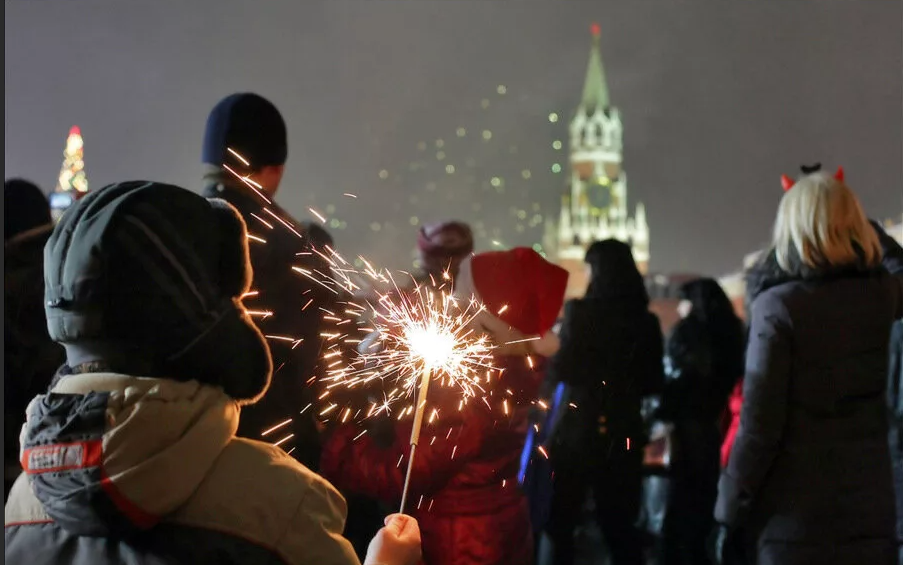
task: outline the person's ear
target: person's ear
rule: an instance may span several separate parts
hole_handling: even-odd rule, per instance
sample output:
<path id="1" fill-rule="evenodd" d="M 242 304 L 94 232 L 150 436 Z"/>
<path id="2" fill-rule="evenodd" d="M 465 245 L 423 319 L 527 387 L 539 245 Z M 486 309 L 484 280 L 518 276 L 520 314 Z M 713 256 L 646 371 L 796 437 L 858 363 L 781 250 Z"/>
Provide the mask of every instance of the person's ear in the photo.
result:
<path id="1" fill-rule="evenodd" d="M 262 167 L 259 171 L 252 175 L 252 179 L 263 187 L 263 192 L 270 196 L 275 195 L 280 185 L 284 175 L 285 165 L 270 165 Z"/>

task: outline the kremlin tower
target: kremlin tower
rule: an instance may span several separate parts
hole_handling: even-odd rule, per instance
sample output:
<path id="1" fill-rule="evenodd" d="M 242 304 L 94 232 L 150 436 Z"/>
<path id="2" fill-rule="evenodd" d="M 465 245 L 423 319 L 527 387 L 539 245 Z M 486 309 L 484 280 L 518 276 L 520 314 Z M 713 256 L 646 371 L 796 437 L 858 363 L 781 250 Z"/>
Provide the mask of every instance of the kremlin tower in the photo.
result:
<path id="1" fill-rule="evenodd" d="M 618 109 L 611 105 L 601 58 L 599 25 L 595 23 L 592 27 L 592 43 L 582 97 L 569 126 L 569 190 L 563 195 L 559 220 L 547 237 L 555 250 L 558 264 L 570 271 L 567 297 L 583 296 L 588 282 L 583 260 L 587 248 L 595 241 L 613 238 L 629 243 L 641 272 L 645 273 L 649 259 L 649 229 L 642 203 L 637 205 L 633 217 L 629 217 L 627 197 L 627 176 L 622 163 L 622 125 Z"/>

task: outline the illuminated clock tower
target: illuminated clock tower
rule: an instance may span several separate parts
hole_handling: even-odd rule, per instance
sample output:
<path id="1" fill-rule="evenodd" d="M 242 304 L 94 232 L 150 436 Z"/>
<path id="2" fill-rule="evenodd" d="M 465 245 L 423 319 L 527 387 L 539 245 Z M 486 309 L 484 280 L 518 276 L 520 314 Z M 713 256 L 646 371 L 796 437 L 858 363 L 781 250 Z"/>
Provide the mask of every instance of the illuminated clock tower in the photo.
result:
<path id="1" fill-rule="evenodd" d="M 569 127 L 569 190 L 563 195 L 560 216 L 557 228 L 557 262 L 571 273 L 567 293 L 569 297 L 583 296 L 588 281 L 583 260 L 587 248 L 595 241 L 613 238 L 630 244 L 641 272 L 645 273 L 649 259 L 649 231 L 643 205 L 638 203 L 633 217 L 629 217 L 627 204 L 627 176 L 622 163 L 622 125 L 619 112 L 610 103 L 600 50 L 600 27 L 595 23 L 592 27 L 592 44 L 582 97 Z"/>

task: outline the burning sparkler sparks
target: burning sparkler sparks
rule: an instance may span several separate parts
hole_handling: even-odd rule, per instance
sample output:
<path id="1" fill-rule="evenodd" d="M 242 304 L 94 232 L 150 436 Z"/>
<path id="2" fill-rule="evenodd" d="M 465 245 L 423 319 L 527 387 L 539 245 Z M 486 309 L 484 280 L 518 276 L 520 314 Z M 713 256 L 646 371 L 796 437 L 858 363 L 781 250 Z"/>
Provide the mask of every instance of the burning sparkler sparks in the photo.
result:
<path id="1" fill-rule="evenodd" d="M 386 398 L 384 407 L 400 399 L 412 396 L 424 371 L 428 371 L 433 375 L 432 380 L 441 386 L 457 388 L 465 400 L 483 392 L 481 381 L 486 370 L 491 368 L 491 344 L 487 337 L 475 335 L 470 323 L 483 307 L 471 301 L 463 308 L 453 296 L 426 286 L 419 286 L 412 291 L 393 296 L 388 293 L 380 295 L 376 303 L 356 311 L 358 316 L 370 316 L 369 325 L 372 332 L 360 349 L 358 358 L 349 365 L 333 371 L 327 378 L 330 386 L 356 387 L 375 380 L 385 381 L 395 385 Z"/>
<path id="2" fill-rule="evenodd" d="M 354 266 L 331 248 L 323 246 L 297 255 L 318 256 L 321 266 L 285 266 L 296 274 L 333 293 L 337 300 L 330 308 L 319 307 L 329 328 L 320 334 L 324 350 L 322 359 L 327 369 L 320 382 L 325 386 L 315 410 L 320 419 L 331 418 L 341 422 L 391 413 L 393 407 L 400 403 L 397 418 L 414 417 L 408 466 L 402 500 L 402 512 L 406 501 L 412 465 L 428 400 L 427 394 L 431 385 L 454 393 L 459 412 L 474 397 L 489 407 L 492 391 L 484 391 L 496 369 L 492 364 L 492 351 L 498 344 L 491 343 L 489 337 L 475 333 L 472 321 L 487 309 L 475 300 L 458 299 L 443 289 L 452 279 L 446 272 L 440 281 L 432 280 L 405 291 L 400 290 L 390 272 L 375 268 L 365 257 L 358 257 L 360 268 Z M 354 410 L 340 404 L 342 400 L 327 398 L 333 390 L 362 388 L 370 384 L 379 385 L 381 400 L 371 400 L 369 409 Z M 302 234 L 291 224 L 264 205 L 263 213 L 271 218 L 253 217 L 269 230 L 280 224 L 301 238 Z M 229 172 L 270 204 L 257 182 L 226 167 Z M 267 335 L 268 339 L 289 342 L 294 347 L 302 341 L 289 336 Z M 254 317 L 267 317 L 275 314 L 267 310 L 248 311 Z M 390 288 L 385 292 L 376 292 L 360 298 L 365 288 Z M 429 424 L 439 418 L 440 410 L 437 406 L 430 409 Z M 502 412 L 510 416 L 512 408 L 507 398 L 501 401 Z M 287 420 L 265 430 L 265 435 L 271 434 L 287 425 Z M 311 214 L 324 224 L 327 217 L 310 207 Z M 265 244 L 264 238 L 249 234 L 249 240 Z M 292 433 L 276 441 L 278 446 L 291 439 Z M 315 299 L 309 298 L 301 310 L 307 310 Z M 496 314 L 504 312 L 508 307 L 503 305 Z M 356 194 L 344 193 L 348 197 L 356 199 Z M 301 414 L 311 408 L 309 404 L 301 410 Z M 366 430 L 354 437 L 362 438 Z M 246 166 L 247 161 L 235 154 Z M 536 337 L 513 342 L 530 341 Z"/>
<path id="3" fill-rule="evenodd" d="M 413 397 L 426 370 L 431 374 L 430 380 L 439 386 L 456 388 L 465 405 L 469 399 L 485 393 L 480 383 L 488 383 L 492 371 L 491 358 L 492 345 L 487 337 L 475 335 L 470 322 L 485 308 L 471 299 L 465 304 L 442 289 L 450 278 L 416 286 L 412 291 L 402 292 L 390 272 L 376 269 L 365 257 L 358 257 L 363 268 L 355 268 L 333 249 L 327 247 L 310 251 L 328 265 L 327 271 L 293 266 L 286 267 L 338 296 L 348 296 L 334 312 L 325 310 L 323 318 L 337 330 L 320 335 L 326 342 L 324 357 L 328 367 L 325 383 L 327 389 L 361 387 L 375 381 L 384 382 L 383 401 L 372 405 L 366 416 L 371 417 L 390 410 L 390 406 Z M 365 300 L 355 300 L 349 296 L 367 286 L 389 286 L 390 290 Z M 255 180 L 226 167 L 231 174 L 270 204 Z M 264 206 L 264 213 L 297 235 L 301 235 L 293 226 Z M 358 348 L 358 355 L 347 363 L 341 352 L 353 347 Z M 248 311 L 251 316 L 267 317 L 279 314 L 264 309 Z M 301 341 L 288 336 L 266 336 L 272 339 L 296 343 Z M 229 152 L 247 166 L 247 160 L 230 148 Z M 311 208 L 310 212 L 322 222 L 327 221 L 323 215 Z M 424 407 L 408 404 L 402 410 L 419 409 Z M 274 226 L 262 218 L 254 216 L 272 230 Z M 266 242 L 262 237 L 248 236 L 255 241 Z M 302 309 L 307 309 L 314 300 L 309 298 Z M 335 409 L 331 404 L 324 409 L 327 414 Z"/>

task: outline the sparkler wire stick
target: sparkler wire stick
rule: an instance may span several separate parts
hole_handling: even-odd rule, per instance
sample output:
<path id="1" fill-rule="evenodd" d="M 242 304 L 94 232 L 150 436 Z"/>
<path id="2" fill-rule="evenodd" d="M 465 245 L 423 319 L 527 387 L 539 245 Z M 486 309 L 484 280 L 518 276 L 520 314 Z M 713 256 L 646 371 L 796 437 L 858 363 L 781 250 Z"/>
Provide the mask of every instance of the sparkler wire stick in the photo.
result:
<path id="1" fill-rule="evenodd" d="M 431 368 L 425 367 L 422 372 L 422 376 L 419 387 L 417 398 L 417 403 L 410 441 L 410 452 L 403 489 L 402 498 L 399 513 L 403 514 L 406 505 L 410 481 L 416 449 L 419 440 L 426 403 L 427 394 L 431 377 Z"/>

